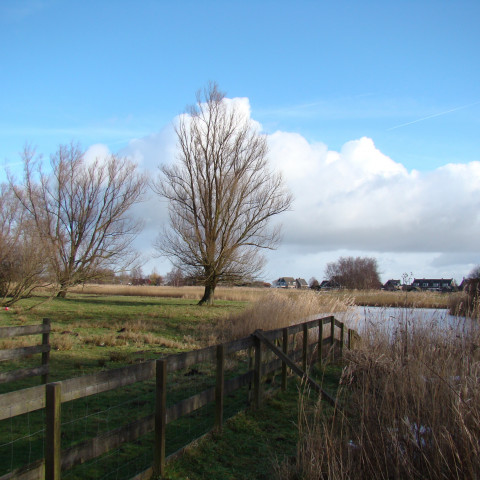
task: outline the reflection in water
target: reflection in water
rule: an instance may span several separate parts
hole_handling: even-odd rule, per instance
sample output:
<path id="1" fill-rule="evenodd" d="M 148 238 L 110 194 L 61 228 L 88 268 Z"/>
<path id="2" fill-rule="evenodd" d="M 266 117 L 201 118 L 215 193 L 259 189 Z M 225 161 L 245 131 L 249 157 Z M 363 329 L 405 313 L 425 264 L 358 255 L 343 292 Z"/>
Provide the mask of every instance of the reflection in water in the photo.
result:
<path id="1" fill-rule="evenodd" d="M 336 312 L 335 317 L 340 321 L 344 322 L 348 327 L 357 331 L 361 335 L 371 328 L 375 330 L 380 329 L 391 334 L 399 328 L 406 325 L 413 328 L 418 327 L 427 327 L 459 334 L 464 334 L 470 332 L 472 328 L 476 328 L 477 321 L 467 318 L 450 315 L 446 309 L 411 308 L 388 307 L 351 307 L 345 312 Z"/>

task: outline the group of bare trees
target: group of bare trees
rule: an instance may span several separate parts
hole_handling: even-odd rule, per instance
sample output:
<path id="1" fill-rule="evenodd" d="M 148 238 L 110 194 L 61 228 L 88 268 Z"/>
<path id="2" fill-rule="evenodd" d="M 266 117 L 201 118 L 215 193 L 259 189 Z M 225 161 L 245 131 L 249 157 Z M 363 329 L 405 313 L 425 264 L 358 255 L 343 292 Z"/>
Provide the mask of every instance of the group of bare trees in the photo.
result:
<path id="1" fill-rule="evenodd" d="M 375 289 L 381 287 L 377 261 L 374 257 L 340 257 L 337 261 L 328 263 L 325 270 L 325 277 L 330 281 L 344 288 L 351 289 Z"/>
<path id="2" fill-rule="evenodd" d="M 48 174 L 32 149 L 27 147 L 22 154 L 24 170 L 20 181 L 9 175 L 9 183 L 1 185 L 0 196 L 0 263 L 0 291 L 3 304 L 10 304 L 22 297 L 29 295 L 33 289 L 41 285 L 49 285 L 58 296 L 65 297 L 69 287 L 99 278 L 106 271 L 126 269 L 135 260 L 131 244 L 141 226 L 141 222 L 128 216 L 129 208 L 141 199 L 146 187 L 146 179 L 128 159 L 112 155 L 108 158 L 87 162 L 84 154 L 76 145 L 62 145 L 51 158 Z"/>
<path id="3" fill-rule="evenodd" d="M 169 203 L 170 222 L 156 241 L 156 249 L 171 260 L 174 269 L 170 279 L 173 284 L 186 277 L 206 287 L 201 303 L 212 304 L 218 282 L 254 278 L 264 263 L 262 250 L 275 248 L 279 240 L 279 227 L 270 228 L 269 220 L 290 208 L 292 197 L 285 187 L 281 175 L 271 171 L 268 164 L 266 135 L 260 133 L 254 123 L 212 83 L 197 98 L 197 102 L 181 117 L 176 129 L 178 150 L 176 164 L 162 166 L 160 176 L 153 186 L 154 190 Z M 141 223 L 127 215 L 130 207 L 140 200 L 147 184 L 146 179 L 128 159 L 113 155 L 109 158 L 87 162 L 84 153 L 75 145 L 61 146 L 51 158 L 49 172 L 45 171 L 32 149 L 26 148 L 23 153 L 24 174 L 20 182 L 10 176 L 8 185 L 3 185 L 1 191 L 0 292 L 5 301 L 11 302 L 30 293 L 37 285 L 52 284 L 58 296 L 65 296 L 70 287 L 96 279 L 105 271 L 125 270 L 135 260 L 131 247 Z"/>

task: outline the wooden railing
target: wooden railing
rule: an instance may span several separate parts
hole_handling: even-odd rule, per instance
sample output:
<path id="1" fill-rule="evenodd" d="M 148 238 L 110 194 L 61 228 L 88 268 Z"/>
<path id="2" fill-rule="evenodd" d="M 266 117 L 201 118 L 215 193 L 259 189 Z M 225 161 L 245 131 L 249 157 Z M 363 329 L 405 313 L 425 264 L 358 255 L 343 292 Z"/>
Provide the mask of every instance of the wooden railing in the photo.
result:
<path id="1" fill-rule="evenodd" d="M 164 476 L 166 460 L 166 425 L 201 408 L 211 402 L 216 402 L 212 428 L 218 430 L 222 428 L 224 414 L 223 407 L 226 396 L 247 385 L 252 387 L 253 407 L 260 408 L 264 395 L 265 377 L 281 368 L 281 388 L 285 389 L 287 385 L 287 365 L 283 360 L 265 358 L 266 351 L 257 337 L 252 335 L 241 339 L 222 344 L 125 367 L 21 390 L 0 395 L 0 421 L 45 408 L 45 458 L 1 476 L 0 480 L 15 479 L 27 480 L 42 479 L 60 479 L 61 473 L 119 447 L 124 443 L 133 441 L 150 432 L 154 432 L 154 465 L 135 475 L 135 480 L 147 479 L 155 475 Z M 151 414 L 69 448 L 61 450 L 61 407 L 65 403 L 154 378 L 155 409 Z M 312 320 L 285 328 L 261 333 L 271 342 L 281 345 L 284 353 L 296 361 L 301 360 L 304 372 L 311 360 L 321 362 L 329 348 L 329 354 L 333 354 L 335 343 L 341 353 L 345 343 L 344 325 L 332 316 Z M 206 362 L 216 364 L 215 385 L 172 405 L 167 408 L 167 375 Z M 225 379 L 225 356 L 244 351 L 252 361 L 247 371 L 232 378 Z M 300 349 L 295 340 L 296 334 L 303 334 Z M 351 346 L 354 336 L 353 331 L 349 331 L 347 345 Z M 311 329 L 317 330 L 312 343 Z M 326 324 L 328 332 L 326 336 L 323 328 Z M 339 332 L 338 338 L 335 338 L 336 327 Z"/>
<path id="2" fill-rule="evenodd" d="M 44 318 L 42 324 L 38 325 L 3 327 L 0 328 L 0 339 L 31 335 L 42 334 L 42 343 L 38 345 L 9 349 L 0 350 L 0 361 L 16 360 L 40 353 L 42 354 L 40 366 L 18 369 L 0 373 L 0 383 L 4 383 L 23 379 L 34 376 L 42 376 L 42 383 L 47 383 L 49 371 L 49 360 L 50 350 L 49 337 L 51 329 L 50 324 L 50 319 Z"/>

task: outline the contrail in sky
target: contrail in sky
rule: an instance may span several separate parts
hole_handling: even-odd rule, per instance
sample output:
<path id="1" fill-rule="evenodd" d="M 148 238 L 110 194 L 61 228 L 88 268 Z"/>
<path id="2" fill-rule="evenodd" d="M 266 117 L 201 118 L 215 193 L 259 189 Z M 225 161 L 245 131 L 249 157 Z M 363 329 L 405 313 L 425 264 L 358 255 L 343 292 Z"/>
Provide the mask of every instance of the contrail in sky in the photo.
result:
<path id="1" fill-rule="evenodd" d="M 472 103 L 454 108 L 446 111 L 434 114 L 418 119 L 405 123 L 386 129 L 389 131 L 396 129 L 413 124 L 432 118 L 440 116 L 456 111 L 466 108 L 467 108 L 480 103 L 480 101 L 477 101 Z"/>

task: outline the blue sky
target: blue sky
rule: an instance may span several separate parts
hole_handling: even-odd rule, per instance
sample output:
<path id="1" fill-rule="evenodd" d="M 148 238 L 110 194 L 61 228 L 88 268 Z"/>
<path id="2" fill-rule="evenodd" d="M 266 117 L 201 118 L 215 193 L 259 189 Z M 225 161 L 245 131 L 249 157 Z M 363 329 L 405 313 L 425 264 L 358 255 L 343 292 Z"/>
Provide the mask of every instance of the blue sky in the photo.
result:
<path id="1" fill-rule="evenodd" d="M 270 135 L 280 132 L 300 135 L 312 148 L 322 144 L 330 152 L 339 152 L 350 143 L 367 137 L 384 157 L 405 168 L 405 176 L 416 170 L 435 192 L 452 183 L 440 170 L 447 164 L 468 165 L 467 172 L 455 189 L 468 196 L 449 211 L 457 222 L 448 229 L 457 228 L 470 194 L 473 206 L 479 203 L 479 188 L 476 162 L 480 161 L 479 2 L 409 1 L 388 2 L 252 1 L 102 1 L 0 1 L 0 163 L 15 171 L 21 149 L 27 141 L 47 157 L 59 144 L 77 140 L 86 149 L 95 144 L 104 144 L 113 152 L 132 152 L 132 142 L 159 136 L 195 97 L 195 92 L 212 79 L 231 97 L 247 98 L 252 117 Z M 289 236 L 290 227 L 286 222 L 286 245 L 271 258 L 265 275 L 322 276 L 326 261 L 334 260 L 341 254 L 367 254 L 379 257 L 383 275 L 398 277 L 411 266 L 416 276 L 455 276 L 459 281 L 480 258 L 480 249 L 452 238 L 450 247 L 406 243 L 390 252 L 386 245 L 395 243 L 391 238 L 370 247 L 354 229 L 337 232 L 339 239 L 359 235 L 358 247 L 350 241 L 320 242 L 314 258 L 301 259 L 302 242 Z M 473 228 L 458 235 L 474 235 L 480 231 L 480 219 L 475 215 L 464 222 Z M 445 224 L 430 227 L 429 234 L 442 237 Z M 161 155 L 144 162 L 152 168 L 162 162 Z M 439 266 L 447 256 L 456 256 L 449 265 Z M 318 189 L 322 184 L 322 169 L 318 169 Z M 425 180 L 443 177 L 442 183 Z M 371 196 L 367 187 L 361 199 Z M 284 165 L 284 161 L 274 159 L 274 165 Z M 157 268 L 163 271 L 169 267 L 160 263 Z M 280 258 L 290 258 L 279 266 Z M 403 261 L 394 259 L 404 253 Z"/>

